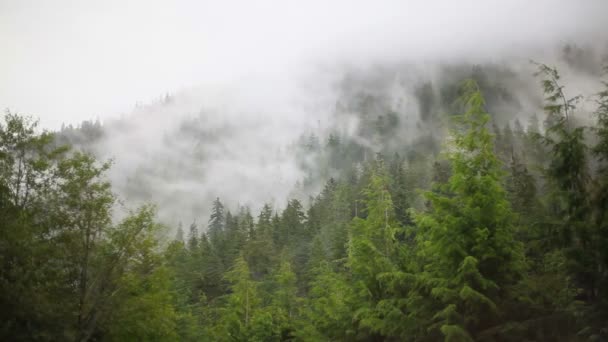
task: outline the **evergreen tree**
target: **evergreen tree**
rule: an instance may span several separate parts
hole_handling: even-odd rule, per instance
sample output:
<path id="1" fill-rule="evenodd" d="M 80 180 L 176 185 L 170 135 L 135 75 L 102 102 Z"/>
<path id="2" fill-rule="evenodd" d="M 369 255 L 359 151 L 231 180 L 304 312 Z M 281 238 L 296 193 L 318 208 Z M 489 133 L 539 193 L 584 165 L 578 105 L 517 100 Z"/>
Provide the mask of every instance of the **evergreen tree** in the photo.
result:
<path id="1" fill-rule="evenodd" d="M 509 173 L 506 182 L 506 190 L 508 191 L 510 202 L 514 211 L 520 215 L 520 222 L 524 222 L 531 223 L 534 218 L 535 214 L 538 214 L 539 206 L 537 196 L 537 188 L 535 179 L 529 172 L 525 164 L 522 163 L 517 156 L 513 155 L 509 166 Z"/>
<path id="2" fill-rule="evenodd" d="M 296 333 L 298 338 L 305 341 L 333 340 L 340 341 L 349 341 L 356 340 L 356 331 L 353 325 L 353 312 L 358 308 L 353 304 L 355 295 L 352 287 L 345 273 L 334 271 L 329 263 L 323 262 L 316 270 L 316 276 L 313 281 L 309 295 L 308 304 L 303 314 L 304 318 L 301 321 L 301 325 Z"/>
<path id="3" fill-rule="evenodd" d="M 388 296 L 386 285 L 381 282 L 381 274 L 395 272 L 395 265 L 393 261 L 396 256 L 397 246 L 396 234 L 399 229 L 399 224 L 396 219 L 394 207 L 389 190 L 390 182 L 383 160 L 379 159 L 374 164 L 369 182 L 364 191 L 367 218 L 354 218 L 350 233 L 348 255 L 348 266 L 351 273 L 358 309 L 355 313 L 354 319 L 359 322 L 359 334 L 369 335 L 370 338 L 385 331 L 383 322 L 384 308 L 377 305 Z"/>
<path id="4" fill-rule="evenodd" d="M 279 326 L 281 340 L 289 340 L 293 338 L 293 333 L 295 329 L 295 322 L 299 315 L 301 301 L 297 294 L 298 290 L 296 280 L 296 275 L 292 270 L 290 262 L 286 260 L 281 263 L 277 272 L 274 278 L 276 288 L 273 292 L 271 305 L 275 324 Z"/>
<path id="5" fill-rule="evenodd" d="M 275 263 L 275 252 L 272 237 L 272 225 L 271 221 L 272 215 L 272 208 L 267 204 L 265 204 L 259 216 L 255 235 L 247 243 L 243 248 L 245 257 L 251 270 L 253 278 L 259 280 L 270 273 Z"/>
<path id="6" fill-rule="evenodd" d="M 598 95 L 598 107 L 595 113 L 597 117 L 597 122 L 595 132 L 597 136 L 597 142 L 592 150 L 593 154 L 598 158 L 599 164 L 597 172 L 597 178 L 594 184 L 595 190 L 591 196 L 593 202 L 592 221 L 595 227 L 592 239 L 594 253 L 593 257 L 598 267 L 594 267 L 595 271 L 594 281 L 594 305 L 597 312 L 592 314 L 589 318 L 598 326 L 602 326 L 608 318 L 608 251 L 606 247 L 608 244 L 608 82 L 603 82 L 604 88 Z M 608 332 L 604 331 L 602 338 L 608 337 Z"/>
<path id="7" fill-rule="evenodd" d="M 284 246 L 295 246 L 297 240 L 306 234 L 304 222 L 305 222 L 305 215 L 301 204 L 299 200 L 293 199 L 288 202 L 288 204 L 281 216 L 280 230 L 279 235 L 279 240 L 277 241 L 277 245 Z"/>
<path id="8" fill-rule="evenodd" d="M 222 248 L 222 234 L 227 223 L 227 218 L 224 214 L 224 207 L 219 198 L 216 198 L 213 203 L 208 227 L 208 233 L 211 243 L 217 248 Z"/>
<path id="9" fill-rule="evenodd" d="M 608 136 L 608 86 L 597 95 L 596 126 L 586 128 L 577 123 L 577 98 L 567 98 L 556 68 L 538 65 L 546 100 L 544 128 L 533 114 L 525 131 L 518 120 L 502 116 L 500 121 L 514 123 L 499 126 L 486 112 L 486 104 L 476 83 L 468 80 L 460 90 L 450 84 L 441 91 L 443 107 L 463 110 L 463 115 L 449 116 L 451 133 L 444 139 L 445 153 L 437 155 L 444 135 L 426 131 L 442 129 L 431 85 L 424 85 L 417 138 L 395 139 L 400 120 L 378 94 L 358 96 L 354 104 L 338 104 L 337 110 L 354 111 L 360 120 L 357 138 L 330 130 L 326 147 L 319 146 L 319 131 L 303 135 L 294 150 L 305 173 L 301 195 L 326 181 L 320 192 L 311 195 L 305 210 L 301 201 L 291 199 L 283 209 L 264 204 L 256 220 L 247 206 L 231 213 L 217 197 L 213 203 L 207 229 L 200 229 L 193 223 L 185 233 L 180 222 L 174 239 L 166 238 L 167 229 L 156 221 L 154 208 L 146 205 L 119 218 L 113 215 L 119 202 L 106 175 L 112 163 L 98 161 L 92 154 L 80 152 L 105 133 L 100 122 L 64 127 L 57 136 L 40 130 L 35 120 L 8 112 L 0 122 L 0 308 L 0 340 L 49 341 L 147 340 L 156 341 L 498 341 L 604 341 L 608 336 Z M 490 92 L 488 103 L 510 104 L 510 94 L 492 84 L 488 69 L 475 68 L 474 74 Z M 64 141 L 77 144 L 74 150 L 60 146 Z M 385 165 L 383 154 L 394 155 Z"/>
<path id="10" fill-rule="evenodd" d="M 195 221 L 190 225 L 189 232 L 187 246 L 189 251 L 193 254 L 197 254 L 199 251 L 199 233 L 198 228 Z"/>
<path id="11" fill-rule="evenodd" d="M 559 84 L 560 76 L 555 68 L 551 68 L 545 65 L 539 65 L 539 74 L 543 76 L 542 84 L 546 95 L 547 131 L 543 139 L 544 143 L 550 148 L 550 162 L 546 171 L 552 188 L 550 207 L 551 213 L 557 220 L 547 222 L 549 229 L 556 230 L 559 237 L 559 242 L 569 260 L 569 268 L 583 292 L 583 298 L 588 303 L 595 302 L 598 292 L 597 288 L 598 280 L 598 256 L 597 251 L 603 247 L 597 246 L 598 230 L 589 220 L 591 211 L 589 188 L 590 176 L 588 168 L 588 162 L 587 147 L 584 140 L 584 127 L 575 126 L 574 118 L 576 106 L 581 97 L 566 98 L 563 86 Z"/>
<path id="12" fill-rule="evenodd" d="M 330 260 L 339 260 L 347 257 L 348 228 L 352 218 L 352 205 L 354 202 L 352 190 L 346 183 L 342 182 L 337 185 L 332 201 L 330 205 L 331 211 L 327 224 L 323 225 L 321 236 L 325 245 L 325 249 L 329 254 Z"/>
<path id="13" fill-rule="evenodd" d="M 410 224 L 411 220 L 408 211 L 410 207 L 408 197 L 408 192 L 407 183 L 404 166 L 404 160 L 396 153 L 390 166 L 390 174 L 391 178 L 390 191 L 394 206 L 395 214 L 397 219 L 402 226 Z"/>
<path id="14" fill-rule="evenodd" d="M 424 268 L 420 275 L 422 283 L 436 302 L 436 309 L 429 313 L 430 329 L 439 329 L 447 342 L 480 339 L 484 332 L 503 322 L 501 304 L 509 299 L 509 286 L 515 284 L 523 275 L 523 263 L 521 246 L 514 238 L 513 218 L 505 192 L 501 185 L 500 163 L 494 154 L 492 136 L 486 128 L 489 117 L 484 110 L 484 100 L 475 82 L 467 80 L 464 84 L 461 101 L 467 112 L 459 117 L 460 129 L 454 132 L 454 147 L 449 155 L 452 166 L 452 173 L 447 184 L 451 195 L 431 192 L 425 193 L 431 205 L 430 212 L 417 215 L 416 220 L 420 234 L 418 238 Z"/>
<path id="15" fill-rule="evenodd" d="M 226 298 L 226 306 L 222 311 L 222 315 L 219 322 L 218 340 L 226 340 L 247 341 L 249 336 L 253 318 L 260 305 L 260 299 L 258 295 L 258 284 L 252 280 L 246 261 L 243 257 L 238 257 L 235 261 L 233 268 L 225 275 L 226 280 L 230 283 L 230 293 Z"/>
<path id="16" fill-rule="evenodd" d="M 207 300 L 211 301 L 216 298 L 225 293 L 225 284 L 223 279 L 223 275 L 226 269 L 219 251 L 211 244 L 206 234 L 202 234 L 200 245 L 202 264 L 202 290 Z"/>
<path id="17" fill-rule="evenodd" d="M 182 227 L 182 223 L 180 222 L 178 225 L 175 238 L 175 241 L 182 242 L 183 244 L 184 240 L 184 232 Z"/>

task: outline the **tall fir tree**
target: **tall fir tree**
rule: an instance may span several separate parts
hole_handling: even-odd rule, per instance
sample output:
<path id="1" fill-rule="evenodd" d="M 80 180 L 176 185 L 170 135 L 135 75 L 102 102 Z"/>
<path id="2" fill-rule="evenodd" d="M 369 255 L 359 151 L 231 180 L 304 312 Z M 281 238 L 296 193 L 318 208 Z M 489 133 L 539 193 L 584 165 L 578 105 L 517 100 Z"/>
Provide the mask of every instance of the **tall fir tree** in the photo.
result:
<path id="1" fill-rule="evenodd" d="M 486 127 L 490 116 L 484 111 L 485 103 L 476 83 L 470 80 L 463 83 L 463 94 L 460 102 L 466 112 L 457 118 L 460 125 L 454 131 L 449 156 L 453 171 L 447 183 L 449 194 L 427 192 L 426 196 L 431 205 L 429 211 L 415 217 L 419 232 L 418 241 L 420 248 L 419 254 L 424 265 L 420 278 L 423 286 L 436 303 L 435 309 L 429 312 L 430 329 L 438 329 L 447 341 L 471 341 L 481 338 L 485 332 L 504 322 L 504 312 L 500 309 L 502 304 L 510 299 L 508 289 L 523 276 L 524 266 L 521 244 L 514 239 L 513 215 L 508 202 L 506 193 L 502 187 L 502 174 L 500 164 L 494 152 L 492 136 Z"/>

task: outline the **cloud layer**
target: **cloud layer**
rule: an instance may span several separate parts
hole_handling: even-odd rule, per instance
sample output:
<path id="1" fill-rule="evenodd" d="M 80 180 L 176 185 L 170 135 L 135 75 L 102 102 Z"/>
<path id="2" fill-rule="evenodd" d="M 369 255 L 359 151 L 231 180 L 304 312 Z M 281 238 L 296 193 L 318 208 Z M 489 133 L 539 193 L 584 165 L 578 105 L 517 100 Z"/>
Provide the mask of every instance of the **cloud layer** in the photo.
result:
<path id="1" fill-rule="evenodd" d="M 231 206 L 272 201 L 280 206 L 293 191 L 294 184 L 306 176 L 290 145 L 303 134 L 324 134 L 335 128 L 373 147 L 376 142 L 357 136 L 359 119 L 344 105 L 363 92 L 383 98 L 383 109 L 397 111 L 403 118 L 398 141 L 409 142 L 420 130 L 416 88 L 428 81 L 436 85 L 448 77 L 445 65 L 480 64 L 504 67 L 516 75 L 504 79 L 513 90 L 523 113 L 537 110 L 539 95 L 532 78 L 528 58 L 567 66 L 566 75 L 575 92 L 590 93 L 596 85 L 588 80 L 602 62 L 600 53 L 608 41 L 608 2 L 601 0 L 579 2 L 551 1 L 471 1 L 415 1 L 234 1 L 37 1 L 5 1 L 0 4 L 0 38 L 6 51 L 0 57 L 0 106 L 39 116 L 45 127 L 56 129 L 62 124 L 100 117 L 106 128 L 106 136 L 93 147 L 98 155 L 116 161 L 111 176 L 119 195 L 133 202 L 152 200 L 158 203 L 165 221 L 202 219 L 213 197 L 224 196 Z M 581 56 L 560 50 L 567 42 L 596 49 Z M 158 99 L 168 93 L 172 95 L 168 101 Z"/>

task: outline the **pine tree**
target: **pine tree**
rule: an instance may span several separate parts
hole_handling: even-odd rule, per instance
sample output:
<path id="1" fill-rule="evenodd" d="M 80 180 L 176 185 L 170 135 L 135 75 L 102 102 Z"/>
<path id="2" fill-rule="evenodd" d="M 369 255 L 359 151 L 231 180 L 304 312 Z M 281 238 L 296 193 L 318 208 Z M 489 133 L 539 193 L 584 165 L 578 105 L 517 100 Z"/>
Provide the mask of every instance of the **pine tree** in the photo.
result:
<path id="1" fill-rule="evenodd" d="M 377 305 L 389 295 L 386 286 L 380 280 L 382 274 L 395 272 L 394 260 L 396 256 L 397 246 L 396 234 L 400 227 L 396 219 L 394 207 L 389 190 L 390 182 L 383 160 L 378 159 L 374 164 L 368 185 L 364 190 L 366 209 L 366 219 L 355 218 L 352 223 L 352 227 L 350 233 L 348 255 L 348 266 L 351 273 L 358 309 L 355 314 L 355 320 L 359 322 L 360 334 L 367 334 L 371 337 L 384 332 L 384 323 L 382 319 L 385 310 Z"/>
<path id="2" fill-rule="evenodd" d="M 233 268 L 225 274 L 225 278 L 230 284 L 230 293 L 226 298 L 226 307 L 223 308 L 219 324 L 220 331 L 217 338 L 221 340 L 228 340 L 247 341 L 254 316 L 259 308 L 260 302 L 260 298 L 258 294 L 258 284 L 252 280 L 247 263 L 243 257 L 238 257 L 235 261 Z"/>
<path id="3" fill-rule="evenodd" d="M 298 199 L 291 199 L 288 203 L 281 216 L 280 231 L 279 239 L 277 242 L 277 246 L 285 247 L 286 246 L 295 246 L 298 239 L 305 235 L 305 215 L 303 211 L 302 205 Z"/>
<path id="4" fill-rule="evenodd" d="M 272 208 L 269 204 L 264 204 L 264 205 L 258 217 L 257 227 L 257 231 L 261 234 L 270 235 L 272 234 L 272 215 L 273 217 Z"/>
<path id="5" fill-rule="evenodd" d="M 453 146 L 449 155 L 452 166 L 452 173 L 447 184 L 451 195 L 427 191 L 426 196 L 431 205 L 429 212 L 418 215 L 416 219 L 420 233 L 418 239 L 424 268 L 419 277 L 437 303 L 436 311 L 430 313 L 433 328 L 439 329 L 448 341 L 473 340 L 487 330 L 502 322 L 500 304 L 508 299 L 509 294 L 506 290 L 522 276 L 523 266 L 521 246 L 514 238 L 513 218 L 505 192 L 501 185 L 502 175 L 499 162 L 494 152 L 492 137 L 486 127 L 489 116 L 484 110 L 484 100 L 474 81 L 468 81 L 464 83 L 461 101 L 467 112 L 459 117 L 460 129 L 454 132 Z"/>
<path id="6" fill-rule="evenodd" d="M 282 214 L 278 228 L 280 229 L 280 240 L 276 243 L 277 249 L 289 256 L 294 265 L 294 269 L 298 276 L 298 279 L 303 279 L 310 251 L 310 243 L 312 239 L 312 235 L 306 227 L 306 219 L 301 202 L 295 199 L 291 199 Z M 305 284 L 299 283 L 298 285 L 303 288 Z"/>
<path id="7" fill-rule="evenodd" d="M 506 181 L 506 190 L 508 191 L 510 202 L 514 211 L 520 215 L 520 222 L 525 222 L 530 223 L 536 213 L 538 215 L 539 206 L 537 198 L 537 187 L 535 179 L 528 170 L 526 165 L 522 163 L 516 155 L 512 155 L 509 167 L 509 174 Z"/>
<path id="8" fill-rule="evenodd" d="M 293 338 L 293 332 L 295 329 L 295 322 L 299 315 L 301 300 L 297 295 L 298 290 L 296 280 L 296 275 L 293 271 L 289 260 L 284 260 L 280 265 L 274 280 L 276 288 L 273 292 L 271 305 L 274 319 L 280 327 L 282 340 L 288 340 Z"/>
<path id="9" fill-rule="evenodd" d="M 223 279 L 223 275 L 226 269 L 226 268 L 218 251 L 210 242 L 206 234 L 202 234 L 200 242 L 202 275 L 202 291 L 206 297 L 206 299 L 210 301 L 225 293 L 225 284 Z"/>
<path id="10" fill-rule="evenodd" d="M 238 223 L 240 235 L 239 237 L 239 245 L 241 246 L 247 241 L 245 240 L 251 239 L 255 237 L 255 227 L 254 220 L 249 207 L 241 207 L 239 214 Z"/>
<path id="11" fill-rule="evenodd" d="M 308 305 L 304 306 L 303 318 L 301 324 L 296 332 L 297 337 L 304 341 L 318 341 L 322 340 L 343 341 L 352 341 L 356 340 L 356 330 L 353 324 L 353 313 L 357 308 L 354 303 L 355 296 L 352 285 L 345 274 L 334 270 L 329 263 L 325 262 L 317 267 L 315 279 L 312 282 L 308 300 Z"/>
<path id="12" fill-rule="evenodd" d="M 222 247 L 222 234 L 225 228 L 226 224 L 226 218 L 224 214 L 224 207 L 219 198 L 219 197 L 214 200 L 209 221 L 208 230 L 208 234 L 211 242 L 215 247 L 220 248 Z"/>
<path id="13" fill-rule="evenodd" d="M 324 225 L 324 229 L 321 233 L 326 249 L 329 253 L 330 260 L 339 260 L 347 257 L 347 252 L 348 228 L 352 218 L 352 213 L 351 206 L 354 201 L 352 191 L 348 184 L 341 182 L 338 185 L 330 205 L 331 211 L 331 218 L 328 225 Z"/>
<path id="14" fill-rule="evenodd" d="M 542 85 L 547 98 L 544 108 L 547 114 L 547 121 L 548 125 L 543 141 L 550 149 L 550 162 L 546 170 L 552 189 L 550 196 L 551 213 L 556 220 L 546 222 L 549 228 L 557 231 L 559 239 L 557 247 L 563 247 L 569 262 L 569 271 L 574 275 L 576 283 L 584 291 L 582 296 L 587 303 L 595 303 L 598 292 L 598 251 L 603 248 L 597 245 L 598 239 L 597 227 L 590 220 L 591 208 L 589 188 L 590 180 L 590 173 L 588 169 L 588 149 L 584 140 L 584 127 L 576 126 L 574 119 L 576 105 L 582 96 L 566 97 L 563 86 L 559 82 L 560 76 L 557 70 L 544 65 L 540 65 L 538 74 L 543 76 Z"/>
<path id="15" fill-rule="evenodd" d="M 251 270 L 253 278 L 257 280 L 269 275 L 275 263 L 276 257 L 273 244 L 272 235 L 272 225 L 271 221 L 272 215 L 272 208 L 267 204 L 265 204 L 258 217 L 258 221 L 255 235 L 249 240 L 243 248 L 245 257 Z"/>
<path id="16" fill-rule="evenodd" d="M 407 183 L 404 165 L 404 160 L 396 153 L 390 166 L 390 179 L 391 177 L 390 191 L 394 206 L 395 214 L 397 219 L 402 226 L 410 224 L 411 220 L 408 211 L 410 207 L 409 203 Z"/>
<path id="17" fill-rule="evenodd" d="M 604 326 L 608 316 L 608 251 L 608 212 L 608 82 L 603 82 L 604 89 L 597 94 L 597 108 L 595 112 L 597 119 L 595 131 L 598 140 L 591 150 L 593 154 L 598 160 L 598 166 L 591 196 L 592 206 L 591 221 L 594 226 L 587 247 L 593 251 L 590 256 L 585 262 L 591 265 L 588 270 L 593 272 L 593 297 L 592 302 L 594 312 L 586 317 L 589 323 L 598 327 Z M 606 338 L 608 333 L 604 330 L 602 338 Z"/>
<path id="18" fill-rule="evenodd" d="M 199 250 L 199 234 L 198 227 L 195 221 L 190 225 L 189 232 L 187 246 L 191 254 L 198 254 Z"/>
<path id="19" fill-rule="evenodd" d="M 225 265 L 230 268 L 234 261 L 240 254 L 248 238 L 248 236 L 253 230 L 253 219 L 248 208 L 240 207 L 238 215 L 234 216 L 228 212 L 226 215 L 226 223 L 225 230 L 223 234 L 223 241 L 221 249 L 216 249 L 222 256 Z"/>

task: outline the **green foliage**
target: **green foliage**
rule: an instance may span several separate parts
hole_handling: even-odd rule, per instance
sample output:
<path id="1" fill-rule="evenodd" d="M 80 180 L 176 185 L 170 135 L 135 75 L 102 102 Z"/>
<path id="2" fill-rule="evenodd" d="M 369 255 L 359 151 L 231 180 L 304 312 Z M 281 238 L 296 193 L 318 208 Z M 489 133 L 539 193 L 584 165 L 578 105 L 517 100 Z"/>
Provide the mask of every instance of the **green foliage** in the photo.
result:
<path id="1" fill-rule="evenodd" d="M 219 309 L 219 318 L 214 333 L 215 340 L 220 341 L 228 340 L 233 341 L 278 341 L 281 333 L 280 322 L 282 317 L 276 317 L 275 313 L 284 313 L 262 307 L 262 299 L 259 292 L 259 284 L 252 279 L 249 268 L 243 256 L 237 258 L 232 269 L 226 273 L 226 278 L 230 283 L 230 292 L 225 298 L 226 305 Z M 287 280 L 281 284 L 287 286 L 284 293 L 278 300 L 281 304 L 286 304 L 288 292 L 290 274 L 278 276 L 282 280 Z"/>
<path id="2" fill-rule="evenodd" d="M 154 209 L 146 207 L 132 214 L 119 224 L 113 225 L 112 214 L 115 198 L 104 175 L 111 164 L 97 162 L 92 156 L 77 151 L 67 154 L 67 148 L 54 146 L 53 136 L 45 132 L 37 134 L 35 121 L 9 112 L 0 128 L 0 164 L 2 172 L 0 178 L 0 221 L 2 225 L 0 236 L 0 268 L 1 303 L 4 309 L 0 337 L 7 340 L 61 340 L 122 339 L 126 336 L 145 336 L 149 339 L 162 340 L 176 336 L 172 314 L 171 294 L 167 291 L 169 283 L 162 265 L 158 260 L 157 234 L 160 227 L 153 221 Z M 120 325 L 112 318 L 128 316 L 132 324 Z"/>
<path id="3" fill-rule="evenodd" d="M 492 136 L 486 128 L 489 117 L 484 110 L 484 100 L 474 81 L 466 81 L 464 85 L 460 104 L 467 111 L 457 118 L 459 125 L 454 132 L 449 158 L 452 166 L 452 174 L 447 182 L 448 193 L 427 192 L 427 197 L 431 205 L 430 212 L 417 215 L 419 253 L 424 265 L 420 278 L 436 302 L 437 310 L 433 315 L 431 327 L 439 328 L 447 340 L 465 340 L 473 338 L 481 332 L 499 323 L 503 314 L 498 307 L 509 298 L 509 294 L 503 290 L 516 283 L 523 275 L 523 258 L 521 245 L 514 238 L 513 215 L 505 192 L 501 185 L 502 175 L 499 162 L 494 152 Z"/>
<path id="4" fill-rule="evenodd" d="M 354 304 L 354 291 L 350 284 L 349 280 L 344 274 L 334 271 L 328 263 L 322 263 L 317 270 L 317 275 L 313 281 L 306 310 L 302 322 L 302 326 L 297 333 L 298 338 L 305 341 L 326 340 L 337 340 L 342 341 L 351 340 L 355 340 L 355 328 L 352 323 L 353 319 L 353 313 L 357 308 Z"/>
<path id="5" fill-rule="evenodd" d="M 492 70 L 473 68 L 472 75 L 480 84 L 468 80 L 459 87 L 425 84 L 418 91 L 421 115 L 420 136 L 405 145 L 396 143 L 404 117 L 384 106 L 376 95 L 362 94 L 351 106 L 360 114 L 359 134 L 373 144 L 368 146 L 334 130 L 324 137 L 318 132 L 307 132 L 295 150 L 308 174 L 302 183 L 305 191 L 326 181 L 320 192 L 305 202 L 291 198 L 284 209 L 252 202 L 252 208 L 262 208 L 256 218 L 248 207 L 227 208 L 217 197 L 211 205 L 208 226 L 193 224 L 184 232 L 180 222 L 174 241 L 165 241 L 166 228 L 156 222 L 154 208 L 147 205 L 116 218 L 114 211 L 121 203 L 114 195 L 106 174 L 112 163 L 97 161 L 92 155 L 64 147 L 48 132 L 38 132 L 36 120 L 7 112 L 0 126 L 0 307 L 0 339 L 46 341 L 140 340 L 151 341 L 530 341 L 604 340 L 608 335 L 608 248 L 608 91 L 602 90 L 597 96 L 597 124 L 591 129 L 576 125 L 578 97 L 567 98 L 556 68 L 538 65 L 546 98 L 544 132 L 533 114 L 525 128 L 517 120 L 498 125 L 485 108 L 513 103 L 510 93 L 489 77 Z M 443 118 L 438 112 L 441 106 L 464 113 Z M 101 124 L 82 126 L 98 139 Z M 74 141 L 78 128 L 68 128 L 63 141 Z M 445 140 L 443 154 L 437 155 L 441 140 Z M 488 95 L 486 104 L 480 88 Z"/>
<path id="6" fill-rule="evenodd" d="M 111 254 L 122 253 L 123 257 L 129 255 L 129 264 L 123 266 L 125 269 L 116 281 L 115 290 L 107 299 L 112 309 L 101 324 L 103 330 L 108 331 L 104 337 L 109 340 L 121 341 L 139 339 L 151 341 L 177 340 L 177 326 L 178 314 L 173 305 L 173 299 L 170 289 L 171 285 L 168 268 L 164 266 L 162 257 L 158 252 L 158 242 L 155 235 L 160 227 L 154 221 L 154 212 L 149 208 L 143 208 L 125 221 L 112 233 L 112 240 L 116 241 L 113 246 L 109 248 Z M 136 237 L 136 241 L 130 242 Z"/>
<path id="7" fill-rule="evenodd" d="M 276 262 L 275 248 L 272 237 L 273 228 L 272 223 L 272 208 L 267 204 L 265 204 L 258 218 L 258 221 L 254 236 L 252 236 L 243 248 L 243 252 L 255 279 L 259 279 L 270 274 Z"/>

